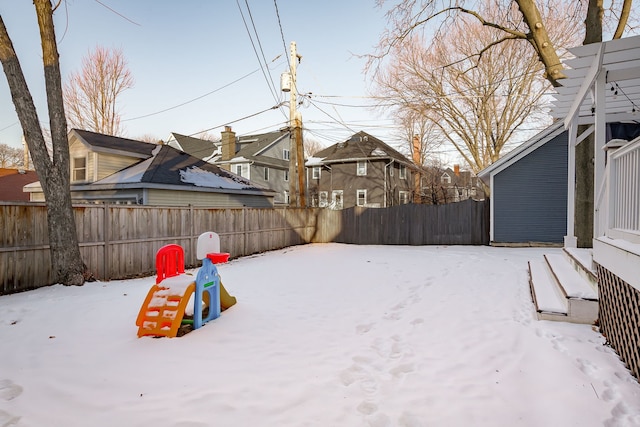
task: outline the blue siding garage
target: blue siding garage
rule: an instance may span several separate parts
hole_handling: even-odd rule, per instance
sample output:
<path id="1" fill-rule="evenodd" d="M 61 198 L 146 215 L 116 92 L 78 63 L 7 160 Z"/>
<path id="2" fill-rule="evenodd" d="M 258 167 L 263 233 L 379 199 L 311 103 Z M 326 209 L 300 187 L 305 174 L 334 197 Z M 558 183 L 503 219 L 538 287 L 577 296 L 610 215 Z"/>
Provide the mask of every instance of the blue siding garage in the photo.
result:
<path id="1" fill-rule="evenodd" d="M 497 243 L 522 243 L 529 242 L 562 243 L 566 234 L 567 218 L 567 182 L 568 136 L 566 130 L 494 176 L 492 189 L 493 205 L 493 220 L 494 226 L 493 241 Z"/>
<path id="2" fill-rule="evenodd" d="M 567 220 L 568 134 L 564 129 L 562 121 L 558 121 L 504 156 L 493 164 L 481 171 L 478 175 L 483 182 L 491 188 L 491 243 L 496 244 L 563 244 L 566 233 Z"/>

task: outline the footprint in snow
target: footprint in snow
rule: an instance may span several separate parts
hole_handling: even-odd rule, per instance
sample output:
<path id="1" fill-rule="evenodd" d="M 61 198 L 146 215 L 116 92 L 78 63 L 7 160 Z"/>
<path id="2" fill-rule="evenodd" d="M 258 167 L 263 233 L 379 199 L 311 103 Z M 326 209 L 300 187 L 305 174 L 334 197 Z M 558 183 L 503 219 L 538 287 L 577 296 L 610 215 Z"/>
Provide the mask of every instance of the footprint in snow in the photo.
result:
<path id="1" fill-rule="evenodd" d="M 19 396 L 23 391 L 22 387 L 14 383 L 8 379 L 0 380 L 0 399 L 6 400 L 8 401 L 13 399 Z"/>
<path id="2" fill-rule="evenodd" d="M 362 335 L 370 331 L 374 325 L 373 323 L 369 323 L 367 324 L 361 324 L 356 326 L 356 332 L 358 335 Z"/>

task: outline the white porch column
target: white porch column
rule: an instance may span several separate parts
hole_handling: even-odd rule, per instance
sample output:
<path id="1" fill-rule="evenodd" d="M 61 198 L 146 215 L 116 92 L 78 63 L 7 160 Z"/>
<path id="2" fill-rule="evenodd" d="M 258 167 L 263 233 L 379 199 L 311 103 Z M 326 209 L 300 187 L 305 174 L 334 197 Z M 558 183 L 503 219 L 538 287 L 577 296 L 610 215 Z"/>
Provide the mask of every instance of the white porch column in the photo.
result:
<path id="1" fill-rule="evenodd" d="M 576 173 L 575 166 L 575 159 L 577 132 L 577 114 L 572 119 L 568 129 L 568 154 L 567 207 L 567 234 L 564 238 L 564 247 L 571 248 L 577 248 L 577 239 L 574 228 L 575 222 L 575 177 Z"/>
<path id="2" fill-rule="evenodd" d="M 594 181 L 593 186 L 594 196 L 594 209 L 597 202 L 597 198 L 604 180 L 605 160 L 605 153 L 604 149 L 606 137 L 606 102 L 605 98 L 606 80 L 606 73 L 603 67 L 594 84 L 595 98 L 595 121 L 594 144 Z M 597 220 L 597 215 L 594 215 L 593 234 L 593 238 L 597 238 L 604 234 L 604 230 L 600 230 L 599 222 Z"/>

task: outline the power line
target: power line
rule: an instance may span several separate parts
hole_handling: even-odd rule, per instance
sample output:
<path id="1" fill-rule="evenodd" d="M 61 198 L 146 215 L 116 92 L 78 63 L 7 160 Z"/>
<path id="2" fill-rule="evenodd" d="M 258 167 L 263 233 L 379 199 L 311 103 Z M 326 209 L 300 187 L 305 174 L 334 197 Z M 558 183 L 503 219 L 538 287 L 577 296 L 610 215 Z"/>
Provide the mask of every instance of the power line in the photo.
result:
<path id="1" fill-rule="evenodd" d="M 117 15 L 131 23 L 138 26 L 142 25 L 130 19 L 124 15 L 120 13 L 103 3 L 99 0 L 93 0 L 113 13 Z"/>
<path id="2" fill-rule="evenodd" d="M 271 110 L 278 109 L 283 103 L 281 102 L 267 109 L 254 113 L 232 121 L 228 121 L 222 124 L 206 129 L 199 131 L 186 136 L 192 136 L 213 130 L 214 129 L 244 120 L 251 118 L 269 111 Z"/>
<path id="3" fill-rule="evenodd" d="M 273 84 L 273 79 L 268 78 L 263 66 L 263 62 L 260 58 L 260 56 L 256 47 L 252 36 L 243 12 L 239 2 L 239 0 L 236 0 L 237 5 L 251 43 L 252 47 L 260 65 L 263 75 L 276 104 L 279 102 L 279 98 Z M 248 12 L 253 25 L 255 36 L 261 49 L 263 58 L 264 58 L 264 54 L 262 50 L 260 39 L 257 33 L 250 9 L 248 4 L 248 0 L 245 0 Z M 264 60 L 265 65 L 267 60 Z M 271 76 L 270 71 L 268 76 Z"/>
<path id="4" fill-rule="evenodd" d="M 213 90 L 209 92 L 192 99 L 171 107 L 166 108 L 162 110 L 136 117 L 127 119 L 121 120 L 121 122 L 131 121 L 152 116 L 181 107 L 210 95 L 230 86 L 254 74 L 261 69 L 257 69 L 233 81 Z"/>
<path id="5" fill-rule="evenodd" d="M 288 51 L 284 35 L 280 16 L 278 7 L 277 2 L 277 0 L 274 0 L 274 4 L 279 27 L 282 41 L 285 55 L 286 59 L 287 58 L 288 67 L 290 70 L 291 66 L 291 65 L 288 54 Z"/>

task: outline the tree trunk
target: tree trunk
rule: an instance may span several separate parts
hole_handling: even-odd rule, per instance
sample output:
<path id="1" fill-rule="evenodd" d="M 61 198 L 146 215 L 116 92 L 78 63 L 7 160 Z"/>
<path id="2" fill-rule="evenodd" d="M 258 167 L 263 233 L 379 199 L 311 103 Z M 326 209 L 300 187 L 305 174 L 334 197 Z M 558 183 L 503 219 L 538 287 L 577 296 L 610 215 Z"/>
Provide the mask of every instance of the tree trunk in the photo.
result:
<path id="1" fill-rule="evenodd" d="M 593 244 L 594 200 L 594 136 L 592 133 L 576 147 L 576 168 L 574 234 L 577 238 L 578 248 L 591 248 Z M 588 44 L 602 42 L 602 21 L 604 12 L 603 5 L 603 0 L 589 0 L 585 24 L 585 38 L 583 44 Z M 586 125 L 579 125 L 577 131 L 579 136 L 590 127 Z"/>
<path id="2" fill-rule="evenodd" d="M 47 206 L 48 229 L 53 278 L 57 282 L 67 285 L 83 285 L 86 267 L 82 260 L 77 239 L 74 214 L 71 201 L 69 180 L 70 168 L 66 122 L 62 100 L 61 79 L 53 24 L 51 4 L 49 0 L 34 0 L 41 35 L 46 88 L 53 147 L 53 158 L 49 157 L 35 107 L 15 51 L 3 21 L 0 16 L 0 57 L 7 79 L 15 107 L 37 172 L 43 189 Z"/>
<path id="3" fill-rule="evenodd" d="M 574 234 L 577 238 L 577 244 L 579 248 L 591 248 L 593 236 L 594 189 L 594 134 L 592 133 L 576 147 L 575 160 L 576 181 L 575 190 L 575 197 Z M 578 135 L 584 132 L 589 126 L 581 124 L 578 128 Z M 571 230 L 566 230 L 570 236 Z"/>
<path id="4" fill-rule="evenodd" d="M 585 38 L 583 44 L 585 45 L 595 43 L 602 42 L 602 22 L 604 13 L 603 4 L 603 0 L 589 0 L 588 4 L 587 13 L 585 20 Z"/>

